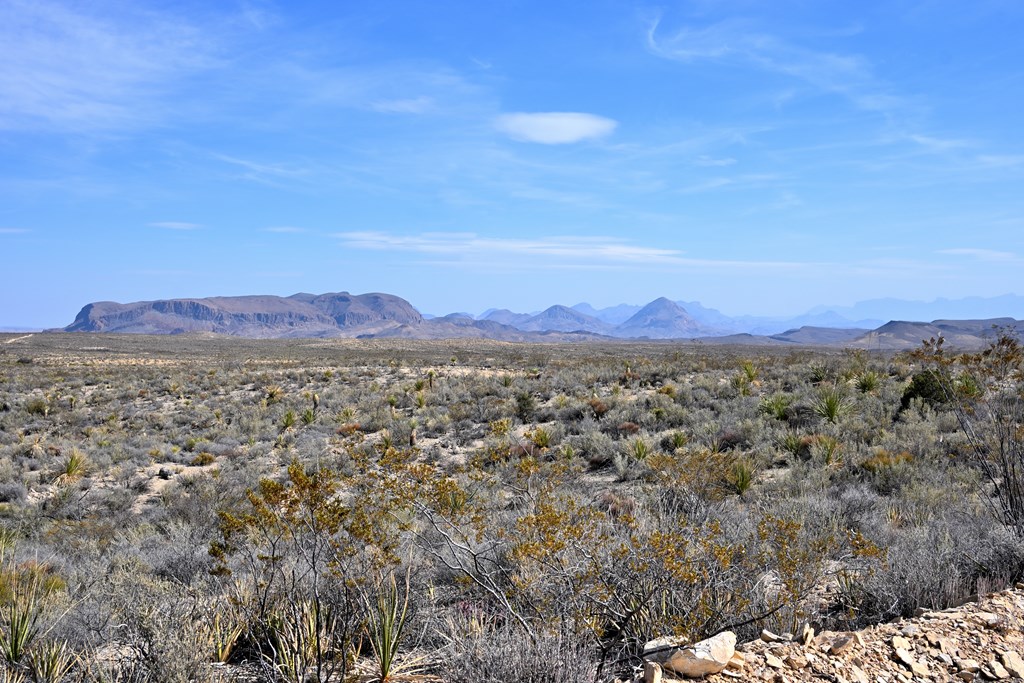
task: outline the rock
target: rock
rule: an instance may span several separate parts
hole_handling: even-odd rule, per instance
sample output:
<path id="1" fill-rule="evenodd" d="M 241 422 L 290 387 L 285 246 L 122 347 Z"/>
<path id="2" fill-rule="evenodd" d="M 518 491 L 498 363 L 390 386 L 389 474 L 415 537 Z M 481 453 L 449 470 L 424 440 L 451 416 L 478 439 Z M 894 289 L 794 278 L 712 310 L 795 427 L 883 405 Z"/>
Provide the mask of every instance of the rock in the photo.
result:
<path id="1" fill-rule="evenodd" d="M 805 623 L 801 631 L 799 642 L 805 646 L 809 645 L 814 638 L 815 634 L 815 630 L 810 623 Z"/>
<path id="2" fill-rule="evenodd" d="M 849 673 L 855 683 L 870 683 L 868 676 L 857 664 L 851 664 Z"/>
<path id="3" fill-rule="evenodd" d="M 854 636 L 848 633 L 841 635 L 833 641 L 829 649 L 829 653 L 833 655 L 839 655 L 849 650 L 853 645 L 855 641 Z"/>
<path id="4" fill-rule="evenodd" d="M 660 664 L 662 668 L 685 676 L 695 678 L 717 673 L 726 668 L 735 653 L 736 635 L 730 631 L 725 631 L 713 637 L 689 646 L 684 646 L 671 642 L 672 639 L 661 639 L 649 642 L 645 647 L 644 659 L 648 661 Z"/>
<path id="5" fill-rule="evenodd" d="M 690 643 L 689 639 L 678 636 L 663 636 L 665 637 L 648 640 L 644 645 L 644 658 L 649 653 L 655 650 L 666 650 L 675 647 L 684 647 Z"/>
<path id="6" fill-rule="evenodd" d="M 918 662 L 910 653 L 907 649 L 901 648 L 895 648 L 893 658 L 896 661 L 902 664 L 917 676 L 928 677 L 929 673 L 928 666 L 922 662 Z"/>
<path id="7" fill-rule="evenodd" d="M 1011 650 L 1004 652 L 1001 656 L 1001 662 L 1010 675 L 1019 678 L 1024 678 L 1024 660 L 1016 651 Z"/>
<path id="8" fill-rule="evenodd" d="M 981 674 L 987 678 L 994 680 L 1003 680 L 1010 677 L 1009 673 L 997 660 L 993 659 L 986 663 L 981 669 Z"/>
<path id="9" fill-rule="evenodd" d="M 796 669 L 798 670 L 807 667 L 808 663 L 807 658 L 797 654 L 791 654 L 785 658 L 785 664 L 792 669 Z"/>
<path id="10" fill-rule="evenodd" d="M 765 660 L 767 665 L 775 669 L 781 669 L 785 668 L 784 662 L 777 656 L 770 652 L 765 652 Z"/>
<path id="11" fill-rule="evenodd" d="M 778 635 L 767 629 L 763 629 L 761 632 L 760 637 L 761 640 L 767 643 L 773 643 L 782 642 L 786 639 L 782 636 Z"/>
<path id="12" fill-rule="evenodd" d="M 972 659 L 964 659 L 956 661 L 957 670 L 973 673 L 977 673 L 981 667 L 977 661 Z"/>
<path id="13" fill-rule="evenodd" d="M 990 612 L 979 612 L 973 616 L 976 621 L 988 629 L 995 629 L 1004 626 L 1005 620 L 998 615 Z"/>
<path id="14" fill-rule="evenodd" d="M 739 652 L 735 652 L 728 663 L 727 668 L 742 671 L 746 668 L 746 660 L 743 654 Z"/>
<path id="15" fill-rule="evenodd" d="M 644 683 L 661 683 L 663 674 L 662 667 L 658 663 L 645 660 L 643 670 L 643 679 Z"/>
<path id="16" fill-rule="evenodd" d="M 976 674 L 972 672 L 966 671 L 961 671 L 956 674 L 958 679 L 965 681 L 969 683 L 975 680 Z"/>
<path id="17" fill-rule="evenodd" d="M 900 649 L 909 651 L 912 647 L 909 641 L 905 637 L 901 636 L 893 636 L 890 642 L 894 650 L 900 650 Z"/>

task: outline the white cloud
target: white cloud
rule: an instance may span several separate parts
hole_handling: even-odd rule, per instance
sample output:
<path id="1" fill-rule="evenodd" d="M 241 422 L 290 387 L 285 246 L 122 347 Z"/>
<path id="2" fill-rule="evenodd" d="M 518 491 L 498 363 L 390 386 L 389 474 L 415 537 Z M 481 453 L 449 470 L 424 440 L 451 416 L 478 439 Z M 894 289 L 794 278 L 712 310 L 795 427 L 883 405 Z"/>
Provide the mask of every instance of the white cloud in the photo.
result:
<path id="1" fill-rule="evenodd" d="M 613 132 L 618 124 L 615 120 L 591 114 L 572 112 L 539 112 L 537 113 L 512 113 L 499 116 L 495 122 L 495 127 L 501 132 L 516 140 L 546 144 L 564 144 L 605 137 Z"/>
<path id="2" fill-rule="evenodd" d="M 199 224 L 187 222 L 169 221 L 163 221 L 159 222 L 152 222 L 148 224 L 151 227 L 170 230 L 183 231 L 188 231 L 200 229 L 202 226 Z"/>

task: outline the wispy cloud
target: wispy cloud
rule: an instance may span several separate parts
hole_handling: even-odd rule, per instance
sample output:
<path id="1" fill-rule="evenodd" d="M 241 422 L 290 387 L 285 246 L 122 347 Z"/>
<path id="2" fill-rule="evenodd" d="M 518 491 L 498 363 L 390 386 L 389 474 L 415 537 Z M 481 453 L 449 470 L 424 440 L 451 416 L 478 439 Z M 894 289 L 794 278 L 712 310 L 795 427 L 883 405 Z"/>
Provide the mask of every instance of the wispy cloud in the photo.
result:
<path id="1" fill-rule="evenodd" d="M 680 194 L 699 194 L 727 188 L 731 189 L 742 188 L 757 188 L 777 185 L 783 179 L 777 174 L 743 174 L 732 177 L 721 176 L 705 179 L 679 189 Z"/>
<path id="2" fill-rule="evenodd" d="M 929 151 L 936 152 L 944 152 L 956 149 L 967 147 L 971 145 L 970 141 L 957 139 L 945 139 L 931 136 L 921 135 L 910 135 L 909 139 Z"/>
<path id="3" fill-rule="evenodd" d="M 814 265 L 794 262 L 691 258 L 680 250 L 638 245 L 625 239 L 603 236 L 557 236 L 529 239 L 489 237 L 470 233 L 427 233 L 404 235 L 373 231 L 335 233 L 345 247 L 378 251 L 408 252 L 448 258 L 431 260 L 435 264 L 479 267 L 481 263 L 497 264 L 506 269 L 523 269 L 552 266 L 586 268 L 614 268 L 662 266 L 719 269 L 749 269 L 792 270 Z"/>
<path id="4" fill-rule="evenodd" d="M 747 67 L 788 76 L 820 90 L 845 97 L 863 110 L 884 111 L 903 105 L 903 100 L 893 95 L 873 73 L 869 64 L 862 56 L 833 53 L 804 47 L 752 27 L 749 23 L 737 20 L 727 20 L 701 27 L 685 26 L 674 31 L 661 31 L 660 20 L 652 23 L 647 33 L 647 45 L 652 52 L 664 58 L 686 63 L 702 61 L 713 61 Z"/>
<path id="5" fill-rule="evenodd" d="M 264 232 L 283 234 L 300 234 L 308 231 L 304 228 L 289 226 L 275 226 L 273 227 L 268 227 L 263 229 Z"/>
<path id="6" fill-rule="evenodd" d="M 730 157 L 722 158 L 716 158 L 706 155 L 701 155 L 694 161 L 695 165 L 705 167 L 725 167 L 733 165 L 737 163 L 736 159 Z"/>
<path id="7" fill-rule="evenodd" d="M 161 221 L 159 222 L 152 222 L 148 224 L 151 227 L 162 229 L 180 231 L 189 231 L 201 229 L 201 224 L 188 222 L 170 221 Z"/>
<path id="8" fill-rule="evenodd" d="M 182 78 L 215 65 L 219 48 L 212 32 L 173 16 L 122 4 L 115 13 L 104 14 L 88 5 L 40 0 L 8 0 L 0 4 L 0 88 L 0 129 L 43 129 L 79 132 L 90 131 L 116 131 L 165 120 L 173 110 L 160 106 L 161 97 L 169 93 Z"/>
<path id="9" fill-rule="evenodd" d="M 953 256 L 964 256 L 978 261 L 994 263 L 1018 263 L 1023 261 L 1020 256 L 1012 252 L 980 248 L 951 248 L 936 251 L 939 254 Z"/>
<path id="10" fill-rule="evenodd" d="M 510 113 L 499 116 L 495 121 L 495 128 L 515 140 L 545 144 L 564 144 L 605 137 L 613 132 L 618 124 L 614 120 L 588 113 L 568 112 L 541 112 L 539 113 Z"/>
<path id="11" fill-rule="evenodd" d="M 988 168 L 1009 168 L 1024 165 L 1024 155 L 979 155 L 976 160 L 979 165 Z"/>
<path id="12" fill-rule="evenodd" d="M 375 111 L 383 113 L 410 114 L 420 114 L 425 113 L 435 108 L 436 104 L 433 98 L 425 96 L 420 96 L 415 98 L 403 99 L 380 100 L 374 101 L 369 104 L 369 108 Z"/>

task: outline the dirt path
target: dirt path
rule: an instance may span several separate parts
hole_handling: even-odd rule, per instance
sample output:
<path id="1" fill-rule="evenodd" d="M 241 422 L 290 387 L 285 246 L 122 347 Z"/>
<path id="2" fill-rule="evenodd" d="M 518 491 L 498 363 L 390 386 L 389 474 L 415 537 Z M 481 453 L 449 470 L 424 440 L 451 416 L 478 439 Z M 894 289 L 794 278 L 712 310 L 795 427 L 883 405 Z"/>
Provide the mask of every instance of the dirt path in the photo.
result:
<path id="1" fill-rule="evenodd" d="M 10 344 L 20 340 L 26 339 L 31 337 L 35 335 L 33 334 L 29 334 L 13 338 L 5 341 L 6 344 Z"/>

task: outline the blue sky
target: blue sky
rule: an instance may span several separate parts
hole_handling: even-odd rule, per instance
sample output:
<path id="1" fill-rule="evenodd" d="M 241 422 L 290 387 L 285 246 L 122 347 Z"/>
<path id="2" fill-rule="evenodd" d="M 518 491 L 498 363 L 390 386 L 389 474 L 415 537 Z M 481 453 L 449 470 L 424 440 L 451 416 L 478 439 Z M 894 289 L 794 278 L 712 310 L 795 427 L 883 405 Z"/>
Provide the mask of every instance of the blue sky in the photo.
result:
<path id="1" fill-rule="evenodd" d="M 714 0 L 664 3 L 618 2 L 204 2 L 3 0 L 0 11 L 0 325 L 67 325 L 84 303 L 193 296 L 385 291 L 403 296 L 425 312 L 540 309 L 554 303 L 644 303 L 658 296 L 702 302 L 731 314 L 785 314 L 883 296 L 926 300 L 1019 293 L 1024 250 L 1024 3 L 1007 1 L 766 2 Z"/>

